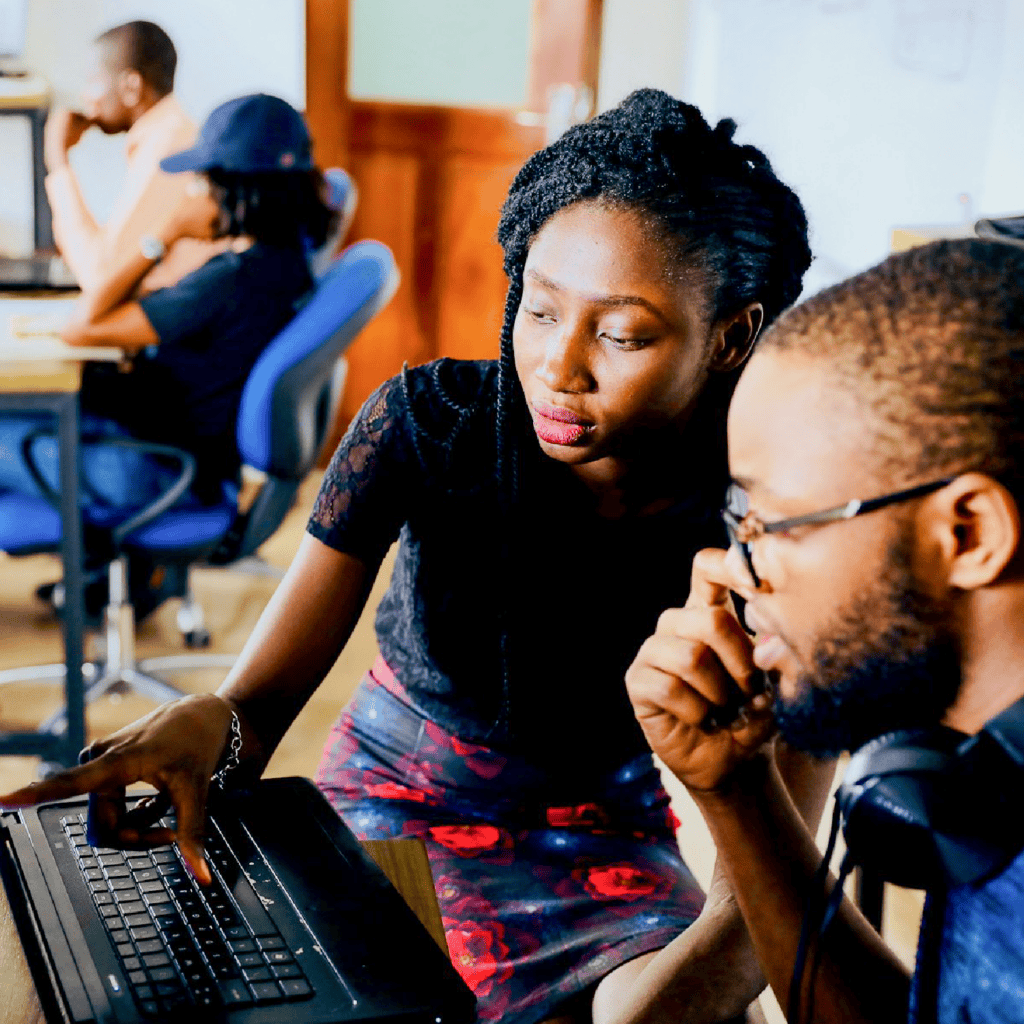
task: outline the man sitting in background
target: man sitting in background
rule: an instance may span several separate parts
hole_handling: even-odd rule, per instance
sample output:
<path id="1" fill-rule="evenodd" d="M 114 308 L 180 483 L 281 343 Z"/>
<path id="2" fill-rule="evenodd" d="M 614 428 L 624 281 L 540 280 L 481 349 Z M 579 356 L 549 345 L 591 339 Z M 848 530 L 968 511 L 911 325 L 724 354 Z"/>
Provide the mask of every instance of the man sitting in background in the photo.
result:
<path id="1" fill-rule="evenodd" d="M 187 182 L 184 176 L 167 174 L 159 168 L 160 159 L 193 146 L 197 130 L 172 94 L 177 57 L 173 43 L 163 30 L 149 21 L 134 21 L 112 28 L 100 35 L 93 44 L 93 68 L 81 95 L 82 110 L 55 109 L 49 116 L 45 131 L 46 189 L 52 211 L 54 234 L 59 250 L 84 291 L 94 290 L 124 256 L 134 253 L 171 210 L 181 204 Z M 127 171 L 110 218 L 101 226 L 90 212 L 69 161 L 69 152 L 92 125 L 109 135 L 126 133 Z M 210 259 L 222 247 L 220 243 L 181 238 L 140 284 L 140 294 L 169 286 Z"/>
<path id="2" fill-rule="evenodd" d="M 767 977 L 785 1004 L 795 964 L 803 960 L 802 985 L 792 988 L 790 1020 L 869 1022 L 918 1022 L 1009 1024 L 1024 1020 L 1024 582 L 1024 407 L 1020 369 L 1024 363 L 1024 250 L 996 242 L 960 239 L 911 250 L 815 296 L 776 320 L 744 370 L 729 411 L 728 447 L 733 486 L 725 516 L 734 542 L 730 552 L 706 550 L 696 557 L 688 606 L 665 613 L 626 676 L 633 708 L 653 749 L 688 787 L 704 814 Z M 856 909 L 844 899 L 823 937 L 823 879 L 814 877 L 821 855 L 779 780 L 770 738 L 774 723 L 792 747 L 823 753 L 857 749 L 842 795 L 849 851 L 896 883 L 928 890 L 914 981 Z M 758 668 L 777 684 L 777 699 L 759 693 L 730 728 L 706 726 L 709 705 L 723 703 L 732 686 L 754 694 Z M 733 613 L 730 590 L 746 599 L 745 620 L 758 634 L 754 645 Z M 813 906 L 807 940 L 800 939 L 802 920 Z"/>

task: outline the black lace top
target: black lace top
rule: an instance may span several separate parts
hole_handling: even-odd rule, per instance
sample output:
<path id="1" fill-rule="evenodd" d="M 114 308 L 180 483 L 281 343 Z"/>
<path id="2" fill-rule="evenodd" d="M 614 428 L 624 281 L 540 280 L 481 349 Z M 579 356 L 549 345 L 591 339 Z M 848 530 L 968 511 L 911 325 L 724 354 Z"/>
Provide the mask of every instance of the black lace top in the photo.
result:
<path id="1" fill-rule="evenodd" d="M 725 482 L 724 430 L 719 419 L 712 444 L 705 435 L 695 449 L 693 466 L 679 466 L 679 472 L 698 481 L 692 493 L 664 513 L 611 519 L 596 515 L 589 493 L 564 468 L 543 455 L 527 424 L 521 491 L 512 510 L 501 499 L 495 472 L 497 363 L 443 360 L 404 372 L 381 386 L 367 401 L 340 444 L 327 471 L 307 529 L 315 538 L 376 568 L 394 539 L 401 541 L 390 587 L 378 608 L 375 624 L 381 653 L 418 707 L 441 725 L 466 739 L 528 755 L 553 769 L 611 770 L 647 749 L 626 696 L 623 677 L 643 640 L 653 632 L 660 611 L 686 601 L 692 556 L 700 547 L 725 543 L 719 515 Z"/>

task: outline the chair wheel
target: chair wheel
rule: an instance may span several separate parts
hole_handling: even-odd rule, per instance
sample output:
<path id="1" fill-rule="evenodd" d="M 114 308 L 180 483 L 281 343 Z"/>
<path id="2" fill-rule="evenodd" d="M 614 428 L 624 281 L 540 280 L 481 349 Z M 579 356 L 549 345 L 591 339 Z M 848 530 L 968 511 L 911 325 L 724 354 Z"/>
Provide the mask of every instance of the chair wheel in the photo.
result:
<path id="1" fill-rule="evenodd" d="M 211 641 L 211 636 L 208 630 L 201 628 L 185 632 L 184 639 L 186 646 L 190 648 L 205 648 L 209 646 Z"/>

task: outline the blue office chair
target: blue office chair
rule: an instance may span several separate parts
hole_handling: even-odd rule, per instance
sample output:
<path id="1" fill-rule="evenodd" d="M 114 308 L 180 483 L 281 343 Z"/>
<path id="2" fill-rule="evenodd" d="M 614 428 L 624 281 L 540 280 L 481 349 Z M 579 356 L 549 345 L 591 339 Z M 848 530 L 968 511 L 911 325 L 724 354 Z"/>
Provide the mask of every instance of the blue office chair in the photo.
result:
<path id="1" fill-rule="evenodd" d="M 132 555 L 151 557 L 165 565 L 181 567 L 185 580 L 192 565 L 230 565 L 253 554 L 276 530 L 293 503 L 300 484 L 315 464 L 339 403 L 341 377 L 336 368 L 343 351 L 392 296 L 400 279 L 392 254 L 384 244 L 366 239 L 346 249 L 334 262 L 298 314 L 267 347 L 246 380 L 239 411 L 237 441 L 244 464 L 263 473 L 264 480 L 248 509 L 240 510 L 235 482 L 225 482 L 220 503 L 200 506 L 187 493 L 195 468 L 191 454 L 155 445 L 148 448 L 179 461 L 178 477 L 170 489 L 152 504 L 115 525 L 91 520 L 86 529 L 108 545 L 112 556 L 108 566 L 109 601 L 105 613 L 106 654 L 103 663 L 87 663 L 83 670 L 86 703 L 117 687 L 130 687 L 158 702 L 176 698 L 181 692 L 153 673 L 230 666 L 235 655 L 191 655 L 135 660 L 134 616 L 127 592 L 127 564 Z M 0 494 L 0 550 L 21 555 L 54 548 L 61 536 L 54 506 L 40 498 Z M 64 680 L 64 667 L 60 664 L 0 672 L 0 683 Z M 203 629 L 200 615 L 186 584 L 183 607 L 193 616 L 192 629 Z M 66 725 L 63 709 L 43 723 L 41 730 L 60 733 Z M 120 438 L 124 442 L 147 450 L 145 442 Z"/>
<path id="2" fill-rule="evenodd" d="M 348 234 L 355 212 L 358 200 L 358 191 L 355 182 L 343 168 L 327 168 L 323 173 L 327 191 L 325 198 L 327 205 L 337 212 L 338 218 L 328 237 L 322 245 L 311 252 L 308 259 L 310 271 L 315 280 L 320 280 L 328 270 L 339 248 Z"/>

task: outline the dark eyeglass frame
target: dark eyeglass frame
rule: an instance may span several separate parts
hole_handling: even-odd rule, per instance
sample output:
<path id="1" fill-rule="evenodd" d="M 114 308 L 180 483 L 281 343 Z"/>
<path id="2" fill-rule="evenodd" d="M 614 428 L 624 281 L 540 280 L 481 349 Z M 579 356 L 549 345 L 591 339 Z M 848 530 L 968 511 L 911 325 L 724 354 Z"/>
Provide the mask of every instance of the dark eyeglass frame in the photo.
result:
<path id="1" fill-rule="evenodd" d="M 760 580 L 752 563 L 753 542 L 763 535 L 781 532 L 801 526 L 848 520 L 887 506 L 921 497 L 945 487 L 954 480 L 955 476 L 933 481 L 870 499 L 854 499 L 844 504 L 820 511 L 766 523 L 750 511 L 741 517 L 729 507 L 735 495 L 742 494 L 746 500 L 746 492 L 736 484 L 731 485 L 727 493 L 727 506 L 721 513 L 731 544 L 739 548 L 744 557 L 745 563 L 755 586 L 760 586 Z M 749 533 L 746 539 L 740 538 L 741 531 Z"/>

